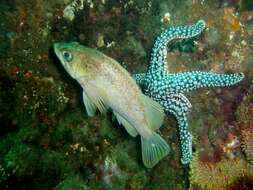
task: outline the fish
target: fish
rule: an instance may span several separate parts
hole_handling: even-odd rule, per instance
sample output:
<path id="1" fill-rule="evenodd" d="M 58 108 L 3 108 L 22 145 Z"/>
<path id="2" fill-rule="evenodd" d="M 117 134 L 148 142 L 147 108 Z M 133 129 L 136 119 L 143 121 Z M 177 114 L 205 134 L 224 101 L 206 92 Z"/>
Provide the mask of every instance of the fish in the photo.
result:
<path id="1" fill-rule="evenodd" d="M 148 168 L 152 168 L 155 165 L 170 152 L 170 148 L 166 141 L 156 132 L 162 124 L 165 115 L 162 108 L 159 104 L 143 94 L 136 83 L 132 78 L 128 71 L 121 66 L 117 61 L 107 56 L 98 50 L 84 46 L 76 42 L 60 43 L 62 42 L 53 44 L 54 52 L 69 75 L 79 83 L 83 91 L 83 102 L 87 112 L 88 116 L 94 116 L 98 109 L 103 115 L 110 109 L 116 117 L 119 123 L 123 125 L 129 135 L 133 137 L 140 135 L 141 139 L 142 158 L 144 166 Z"/>

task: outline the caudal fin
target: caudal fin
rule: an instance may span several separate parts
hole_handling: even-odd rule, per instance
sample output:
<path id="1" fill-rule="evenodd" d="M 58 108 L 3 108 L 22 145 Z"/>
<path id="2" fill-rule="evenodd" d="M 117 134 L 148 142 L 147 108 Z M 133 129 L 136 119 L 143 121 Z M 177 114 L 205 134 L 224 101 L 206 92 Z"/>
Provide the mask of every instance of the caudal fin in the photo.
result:
<path id="1" fill-rule="evenodd" d="M 169 153 L 170 149 L 169 145 L 167 143 L 161 136 L 154 132 L 153 133 L 151 137 L 147 139 L 143 137 L 141 137 L 142 147 L 142 157 L 144 165 L 148 168 L 152 168 L 155 165 Z"/>

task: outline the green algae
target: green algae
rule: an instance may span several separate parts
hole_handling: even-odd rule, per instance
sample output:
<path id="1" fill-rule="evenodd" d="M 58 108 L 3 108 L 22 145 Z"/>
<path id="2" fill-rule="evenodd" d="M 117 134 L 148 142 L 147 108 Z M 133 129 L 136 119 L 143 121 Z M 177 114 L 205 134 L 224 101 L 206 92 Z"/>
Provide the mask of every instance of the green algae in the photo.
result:
<path id="1" fill-rule="evenodd" d="M 61 183 L 57 185 L 54 189 L 55 190 L 67 190 L 71 189 L 80 190 L 89 190 L 89 189 L 84 180 L 77 175 L 73 175 L 66 177 L 63 181 L 59 182 Z"/>

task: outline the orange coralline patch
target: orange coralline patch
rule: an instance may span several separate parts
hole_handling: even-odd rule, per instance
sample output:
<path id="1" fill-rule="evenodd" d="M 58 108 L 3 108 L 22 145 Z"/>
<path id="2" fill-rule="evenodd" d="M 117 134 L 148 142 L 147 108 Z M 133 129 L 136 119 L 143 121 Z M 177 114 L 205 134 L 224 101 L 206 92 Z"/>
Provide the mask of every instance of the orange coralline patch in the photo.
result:
<path id="1" fill-rule="evenodd" d="M 241 24 L 239 20 L 235 14 L 235 12 L 233 8 L 224 8 L 224 15 L 223 17 L 224 27 L 234 32 L 240 31 L 241 27 Z"/>
<path id="2" fill-rule="evenodd" d="M 244 124 L 241 129 L 241 137 L 242 141 L 241 145 L 242 149 L 246 156 L 247 160 L 251 162 L 252 164 L 253 162 L 253 122 L 245 124 Z"/>

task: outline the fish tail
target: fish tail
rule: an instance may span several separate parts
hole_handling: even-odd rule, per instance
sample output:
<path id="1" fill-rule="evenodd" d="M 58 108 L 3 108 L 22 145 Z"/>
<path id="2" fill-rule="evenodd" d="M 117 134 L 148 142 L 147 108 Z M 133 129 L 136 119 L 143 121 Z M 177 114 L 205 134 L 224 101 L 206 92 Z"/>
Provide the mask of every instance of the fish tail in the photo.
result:
<path id="1" fill-rule="evenodd" d="M 146 138 L 145 137 L 141 137 L 142 149 L 142 157 L 144 165 L 148 168 L 152 168 L 155 165 L 169 153 L 170 149 L 169 145 L 167 143 L 161 136 L 154 132 L 152 132 L 152 134 L 150 137 Z"/>

